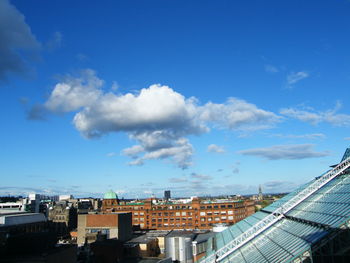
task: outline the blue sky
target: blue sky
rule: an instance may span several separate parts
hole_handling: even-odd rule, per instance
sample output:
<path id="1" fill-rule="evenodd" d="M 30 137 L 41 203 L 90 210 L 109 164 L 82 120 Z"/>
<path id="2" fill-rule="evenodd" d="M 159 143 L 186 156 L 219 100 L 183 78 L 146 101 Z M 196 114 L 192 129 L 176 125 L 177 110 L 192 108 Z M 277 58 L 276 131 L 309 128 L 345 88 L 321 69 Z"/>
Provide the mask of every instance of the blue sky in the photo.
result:
<path id="1" fill-rule="evenodd" d="M 31 193 L 89 195 L 100 196 L 109 189 L 116 191 L 120 197 L 148 197 L 153 194 L 159 197 L 169 188 L 174 196 L 182 196 L 256 193 L 260 183 L 264 192 L 278 192 L 289 191 L 327 170 L 330 165 L 338 162 L 349 143 L 350 112 L 348 91 L 350 86 L 350 1 L 119 1 L 48 1 L 0 0 L 0 119 L 1 175 L 0 194 L 26 194 Z"/>

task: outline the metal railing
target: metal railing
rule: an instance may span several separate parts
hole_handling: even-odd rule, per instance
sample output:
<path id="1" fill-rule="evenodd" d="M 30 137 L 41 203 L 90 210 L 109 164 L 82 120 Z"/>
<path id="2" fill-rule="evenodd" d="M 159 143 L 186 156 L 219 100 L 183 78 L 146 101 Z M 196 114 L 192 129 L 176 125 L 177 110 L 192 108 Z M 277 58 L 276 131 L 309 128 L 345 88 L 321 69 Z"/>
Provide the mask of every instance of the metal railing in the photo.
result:
<path id="1" fill-rule="evenodd" d="M 212 254 L 200 261 L 200 263 L 207 263 L 218 262 L 226 257 L 242 246 L 265 230 L 285 216 L 283 215 L 285 214 L 318 190 L 334 178 L 341 174 L 350 167 L 350 157 L 340 163 L 334 168 L 323 175 L 314 181 L 314 182 L 298 193 L 292 198 L 275 210 L 269 215 L 254 225 L 246 231 Z"/>

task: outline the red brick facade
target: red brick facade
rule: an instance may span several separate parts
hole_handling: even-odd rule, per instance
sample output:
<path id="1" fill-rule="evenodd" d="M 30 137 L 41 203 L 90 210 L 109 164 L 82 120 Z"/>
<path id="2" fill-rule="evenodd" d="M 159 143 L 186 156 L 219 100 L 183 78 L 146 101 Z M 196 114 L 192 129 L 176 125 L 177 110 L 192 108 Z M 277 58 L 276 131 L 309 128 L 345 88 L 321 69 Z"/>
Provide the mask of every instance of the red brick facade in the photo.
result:
<path id="1" fill-rule="evenodd" d="M 142 203 L 131 203 L 119 204 L 118 199 L 108 199 L 103 200 L 102 207 L 103 212 L 107 213 L 112 212 L 132 212 L 132 217 L 133 225 L 138 226 L 142 229 L 170 230 L 175 229 L 211 229 L 213 224 L 222 223 L 230 225 L 235 223 L 254 213 L 255 211 L 254 201 L 249 200 L 239 201 L 231 201 L 212 203 L 200 201 L 199 199 L 193 199 L 192 203 L 181 204 L 177 203 L 153 204 L 151 200 L 147 200 Z"/>
<path id="2" fill-rule="evenodd" d="M 89 214 L 86 218 L 86 227 L 114 227 L 118 226 L 118 214 L 103 214 L 105 215 L 97 214 Z"/>

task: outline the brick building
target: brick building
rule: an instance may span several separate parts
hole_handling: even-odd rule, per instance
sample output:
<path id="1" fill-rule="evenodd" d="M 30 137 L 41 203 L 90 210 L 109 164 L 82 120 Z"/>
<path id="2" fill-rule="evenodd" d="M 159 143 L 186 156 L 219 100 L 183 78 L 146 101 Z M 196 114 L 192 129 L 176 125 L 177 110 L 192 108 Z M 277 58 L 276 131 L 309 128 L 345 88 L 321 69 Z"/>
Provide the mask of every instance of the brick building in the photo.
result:
<path id="1" fill-rule="evenodd" d="M 120 202 L 116 194 L 111 192 L 107 192 L 101 206 L 104 213 L 119 212 L 132 212 L 132 224 L 143 229 L 171 230 L 174 229 L 211 229 L 213 224 L 222 223 L 230 225 L 235 223 L 254 213 L 255 212 L 254 201 L 249 200 L 239 201 L 228 200 L 215 202 L 202 200 L 198 198 L 193 198 L 191 202 L 184 203 L 178 202 L 153 202 L 152 198 L 141 202 Z"/>
<path id="2" fill-rule="evenodd" d="M 90 243 L 95 242 L 98 238 L 99 235 L 105 235 L 105 238 L 110 239 L 116 238 L 121 241 L 129 240 L 132 236 L 131 213 L 115 213 L 111 214 L 78 214 L 78 227 L 77 244 L 82 246 L 85 242 Z"/>

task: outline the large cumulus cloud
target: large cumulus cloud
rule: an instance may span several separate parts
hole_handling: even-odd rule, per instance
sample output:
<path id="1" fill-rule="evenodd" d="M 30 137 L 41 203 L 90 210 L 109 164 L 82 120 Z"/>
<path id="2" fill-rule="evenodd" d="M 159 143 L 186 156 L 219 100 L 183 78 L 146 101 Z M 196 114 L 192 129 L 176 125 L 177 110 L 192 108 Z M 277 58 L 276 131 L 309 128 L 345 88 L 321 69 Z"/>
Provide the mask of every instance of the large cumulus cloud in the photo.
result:
<path id="1" fill-rule="evenodd" d="M 66 76 L 61 82 L 56 84 L 44 106 L 48 111 L 60 113 L 65 112 L 76 112 L 73 123 L 77 130 L 87 138 L 96 138 L 114 132 L 126 132 L 130 139 L 138 143 L 123 150 L 122 154 L 131 157 L 130 165 L 142 165 L 146 160 L 163 159 L 170 159 L 181 168 L 186 168 L 192 164 L 193 147 L 186 136 L 192 135 L 198 135 L 208 132 L 213 128 L 237 130 L 253 130 L 271 128 L 280 118 L 273 113 L 259 108 L 255 105 L 236 98 L 229 98 L 225 103 L 219 104 L 209 102 L 200 106 L 196 98 L 187 98 L 167 86 L 155 84 L 141 90 L 137 93 L 117 94 L 110 91 L 104 93 L 103 88 L 104 81 L 98 78 L 93 70 L 84 70 L 77 76 Z"/>

